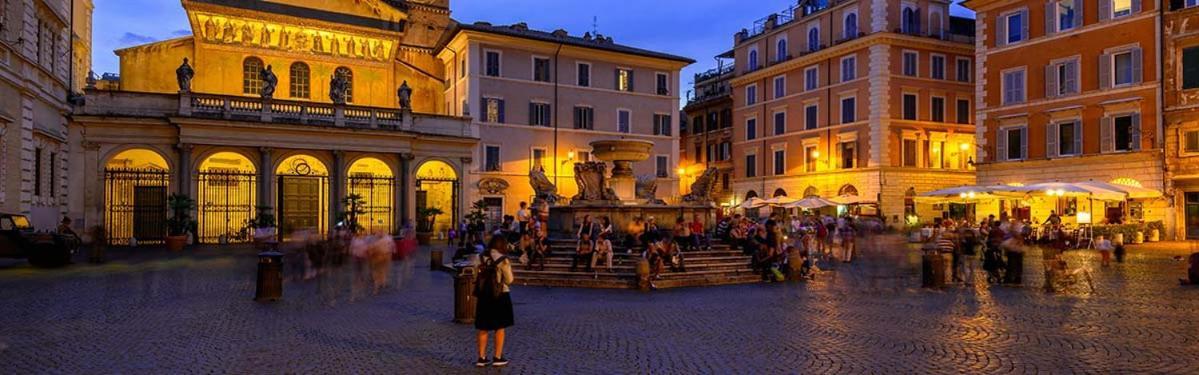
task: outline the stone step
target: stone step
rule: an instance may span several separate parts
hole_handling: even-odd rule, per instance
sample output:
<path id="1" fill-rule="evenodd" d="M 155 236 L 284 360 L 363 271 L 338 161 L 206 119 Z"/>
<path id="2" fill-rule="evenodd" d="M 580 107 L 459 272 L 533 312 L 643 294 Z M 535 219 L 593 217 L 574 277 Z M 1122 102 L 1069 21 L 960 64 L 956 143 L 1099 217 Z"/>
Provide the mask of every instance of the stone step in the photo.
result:
<path id="1" fill-rule="evenodd" d="M 533 286 L 620 289 L 637 289 L 637 284 L 635 278 L 623 278 L 617 279 L 609 278 L 587 279 L 546 275 L 530 275 L 516 281 L 516 285 Z M 761 282 L 761 276 L 747 272 L 746 274 L 698 274 L 681 276 L 670 278 L 664 277 L 652 283 L 660 289 L 685 287 L 725 285 L 755 283 Z"/>
<path id="2" fill-rule="evenodd" d="M 708 271 L 731 272 L 738 272 L 751 269 L 748 263 L 735 262 L 735 263 L 697 264 L 686 263 L 686 269 L 689 271 Z M 563 271 L 570 272 L 570 263 L 547 263 L 544 268 L 547 271 Z M 613 265 L 612 270 L 618 273 L 634 274 L 636 269 L 635 265 L 624 264 L 622 265 Z M 530 269 L 522 266 L 513 269 L 517 273 L 534 271 L 541 268 L 539 264 Z M 584 266 L 579 266 L 577 272 L 581 274 L 586 274 Z M 602 273 L 606 272 L 602 266 L 596 266 L 596 272 Z"/>
<path id="3" fill-rule="evenodd" d="M 721 257 L 742 256 L 746 256 L 741 251 L 723 250 L 715 250 L 711 251 L 683 251 L 684 257 L 691 258 Z M 568 248 L 551 248 L 549 256 L 571 256 L 576 253 L 576 249 L 572 247 Z M 626 251 L 613 251 L 614 258 L 640 258 L 642 253 L 639 251 L 630 253 Z"/>

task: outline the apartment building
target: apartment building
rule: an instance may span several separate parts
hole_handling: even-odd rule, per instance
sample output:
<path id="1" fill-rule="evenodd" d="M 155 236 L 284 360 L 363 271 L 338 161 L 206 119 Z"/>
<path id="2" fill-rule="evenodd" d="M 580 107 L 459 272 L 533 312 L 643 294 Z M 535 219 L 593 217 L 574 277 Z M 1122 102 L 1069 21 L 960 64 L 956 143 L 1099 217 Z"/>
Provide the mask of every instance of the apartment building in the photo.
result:
<path id="1" fill-rule="evenodd" d="M 864 215 L 878 214 L 893 226 L 915 221 L 917 217 L 967 216 L 964 206 L 916 204 L 914 195 L 944 187 L 975 183 L 973 171 L 975 70 L 972 20 L 949 16 L 947 1 L 876 1 L 846 0 L 829 2 L 802 2 L 779 13 L 770 15 L 735 35 L 735 76 L 733 80 L 733 126 L 734 190 L 739 200 L 784 195 L 796 198 L 810 196 L 833 198 Z"/>
<path id="2" fill-rule="evenodd" d="M 729 54 L 720 61 L 719 67 L 694 75 L 693 87 L 683 113 L 687 126 L 680 129 L 680 154 L 681 188 L 683 192 L 688 192 L 689 186 L 709 168 L 717 168 L 717 183 L 713 193 L 714 199 L 723 206 L 731 207 L 733 198 L 731 184 L 733 171 L 732 148 L 733 141 L 732 126 L 732 91 L 729 81 L 734 75 L 734 65 L 726 59 L 733 57 Z"/>
<path id="3" fill-rule="evenodd" d="M 33 226 L 42 230 L 52 230 L 66 212 L 67 156 L 67 114 L 71 111 L 67 100 L 72 80 L 72 10 L 76 8 L 71 0 L 0 0 L 0 211 L 30 215 Z M 87 0 L 73 2 L 87 4 Z"/>
<path id="4" fill-rule="evenodd" d="M 1023 1 L 969 0 L 964 4 L 977 13 L 976 61 L 980 78 L 977 94 L 978 179 L 980 184 L 1028 184 L 1044 182 L 1103 182 L 1146 187 L 1160 192 L 1163 188 L 1163 147 L 1165 139 L 1162 125 L 1158 36 L 1160 17 L 1156 3 L 1137 0 L 1083 0 Z M 1165 199 L 1134 199 L 1124 202 L 1091 202 L 1069 197 L 1045 198 L 1029 207 L 1015 200 L 999 202 L 998 214 L 1040 221 L 1054 211 L 1070 222 L 1113 222 L 1170 220 Z"/>
<path id="5" fill-rule="evenodd" d="M 1163 103 L 1164 107 L 1167 195 L 1173 206 L 1174 231 L 1179 239 L 1199 240 L 1199 31 L 1195 25 L 1199 25 L 1199 0 L 1175 0 L 1169 2 L 1169 8 L 1163 13 Z"/>
<path id="6" fill-rule="evenodd" d="M 591 142 L 608 139 L 639 139 L 655 143 L 651 157 L 634 165 L 634 172 L 643 183 L 657 183 L 657 197 L 667 200 L 678 196 L 679 135 L 677 129 L 680 96 L 677 91 L 680 70 L 694 61 L 688 58 L 622 45 L 603 35 L 570 35 L 564 30 L 549 32 L 535 30 L 522 23 L 504 26 L 478 23 L 457 25 L 438 54 L 448 76 L 444 99 L 452 115 L 471 117 L 480 130 L 480 140 L 466 184 L 477 188 L 468 193 L 468 201 L 484 200 L 493 219 L 504 212 L 516 212 L 520 201 L 532 202 L 534 194 L 529 182 L 529 172 L 539 166 L 567 199 L 577 194 L 573 163 L 591 160 Z"/>

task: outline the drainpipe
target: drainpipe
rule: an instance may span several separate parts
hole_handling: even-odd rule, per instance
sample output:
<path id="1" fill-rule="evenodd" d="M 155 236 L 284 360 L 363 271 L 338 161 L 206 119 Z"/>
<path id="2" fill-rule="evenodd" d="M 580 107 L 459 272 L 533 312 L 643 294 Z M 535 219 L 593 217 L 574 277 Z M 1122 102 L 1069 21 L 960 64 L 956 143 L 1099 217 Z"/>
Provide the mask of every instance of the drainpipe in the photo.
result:
<path id="1" fill-rule="evenodd" d="M 560 81 L 559 76 L 560 66 L 559 57 L 563 45 L 559 42 L 552 61 L 554 67 L 553 80 L 553 98 L 552 111 L 550 115 L 553 128 L 553 147 L 554 185 L 558 186 L 558 180 L 560 173 L 560 166 L 558 161 L 559 153 L 559 121 L 557 120 L 559 113 L 559 97 Z"/>

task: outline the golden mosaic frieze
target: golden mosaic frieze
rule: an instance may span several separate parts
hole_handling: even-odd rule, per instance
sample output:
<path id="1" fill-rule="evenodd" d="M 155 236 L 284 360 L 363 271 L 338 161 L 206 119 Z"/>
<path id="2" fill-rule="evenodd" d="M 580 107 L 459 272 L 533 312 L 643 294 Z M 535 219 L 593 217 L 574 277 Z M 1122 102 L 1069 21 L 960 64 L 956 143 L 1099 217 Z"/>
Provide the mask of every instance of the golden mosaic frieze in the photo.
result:
<path id="1" fill-rule="evenodd" d="M 203 12 L 191 12 L 196 37 L 201 41 L 213 44 L 272 49 L 293 52 L 382 62 L 391 60 L 395 45 L 395 41 L 306 26 L 293 25 Z"/>

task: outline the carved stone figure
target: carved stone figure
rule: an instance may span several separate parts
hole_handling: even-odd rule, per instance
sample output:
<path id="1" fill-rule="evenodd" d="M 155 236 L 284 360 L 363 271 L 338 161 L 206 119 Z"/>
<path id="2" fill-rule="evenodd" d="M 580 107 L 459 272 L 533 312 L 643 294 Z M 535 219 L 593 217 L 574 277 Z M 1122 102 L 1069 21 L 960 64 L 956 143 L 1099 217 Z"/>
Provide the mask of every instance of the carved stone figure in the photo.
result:
<path id="1" fill-rule="evenodd" d="M 313 51 L 316 53 L 324 53 L 324 42 L 323 44 L 324 38 L 318 33 L 314 33 L 313 40 Z"/>
<path id="2" fill-rule="evenodd" d="M 272 66 L 268 65 L 265 69 L 260 72 L 263 83 L 261 94 L 264 99 L 272 98 L 276 88 L 278 79 L 276 75 L 273 73 Z"/>
<path id="3" fill-rule="evenodd" d="M 711 195 L 716 186 L 717 168 L 709 168 L 691 184 L 691 192 L 682 197 L 683 202 L 689 203 L 708 204 L 713 203 Z"/>
<path id="4" fill-rule="evenodd" d="M 243 24 L 241 30 L 241 40 L 242 44 L 248 46 L 253 43 L 254 33 L 251 23 L 247 22 Z"/>
<path id="5" fill-rule="evenodd" d="M 271 45 L 272 32 L 269 25 L 263 25 L 261 35 L 261 45 L 265 47 L 270 47 Z"/>
<path id="6" fill-rule="evenodd" d="M 330 83 L 330 98 L 334 104 L 346 104 L 347 94 L 349 84 L 347 80 L 342 76 L 335 73 L 332 77 Z"/>
<path id="7" fill-rule="evenodd" d="M 214 41 L 217 36 L 217 26 L 213 18 L 210 17 L 205 23 L 204 25 L 202 34 L 205 40 Z"/>
<path id="8" fill-rule="evenodd" d="M 557 202 L 561 198 L 557 193 L 557 188 L 546 175 L 543 166 L 537 166 L 530 170 L 529 178 L 531 186 L 535 192 L 535 206 L 537 201 L 544 202 L 551 205 Z"/>
<path id="9" fill-rule="evenodd" d="M 232 21 L 226 20 L 223 29 L 222 34 L 222 38 L 223 42 L 228 43 L 233 43 L 235 36 L 235 30 Z"/>
<path id="10" fill-rule="evenodd" d="M 331 47 L 329 53 L 336 56 L 341 54 L 341 40 L 336 36 L 330 38 Z"/>
<path id="11" fill-rule="evenodd" d="M 189 64 L 189 60 L 185 57 L 182 64 L 176 69 L 177 81 L 180 92 L 190 92 L 191 82 L 195 74 L 194 70 Z"/>
<path id="12" fill-rule="evenodd" d="M 644 200 L 649 204 L 661 204 L 665 203 L 657 199 L 656 195 L 657 187 L 658 189 L 656 178 L 645 177 L 647 178 L 637 178 L 635 186 L 635 195 L 637 199 Z"/>
<path id="13" fill-rule="evenodd" d="M 508 182 L 499 178 L 485 178 L 479 181 L 478 186 L 481 191 L 487 194 L 499 195 L 504 193 L 509 186 Z"/>
<path id="14" fill-rule="evenodd" d="M 411 97 L 412 89 L 408 85 L 407 81 L 405 79 L 397 91 L 397 94 L 399 101 L 400 108 L 406 110 L 411 110 Z"/>
<path id="15" fill-rule="evenodd" d="M 607 184 L 606 179 L 606 164 L 602 162 L 585 162 L 581 163 L 575 163 L 574 167 L 576 183 L 578 187 L 579 193 L 573 197 L 573 201 L 615 201 L 619 199 Z"/>

